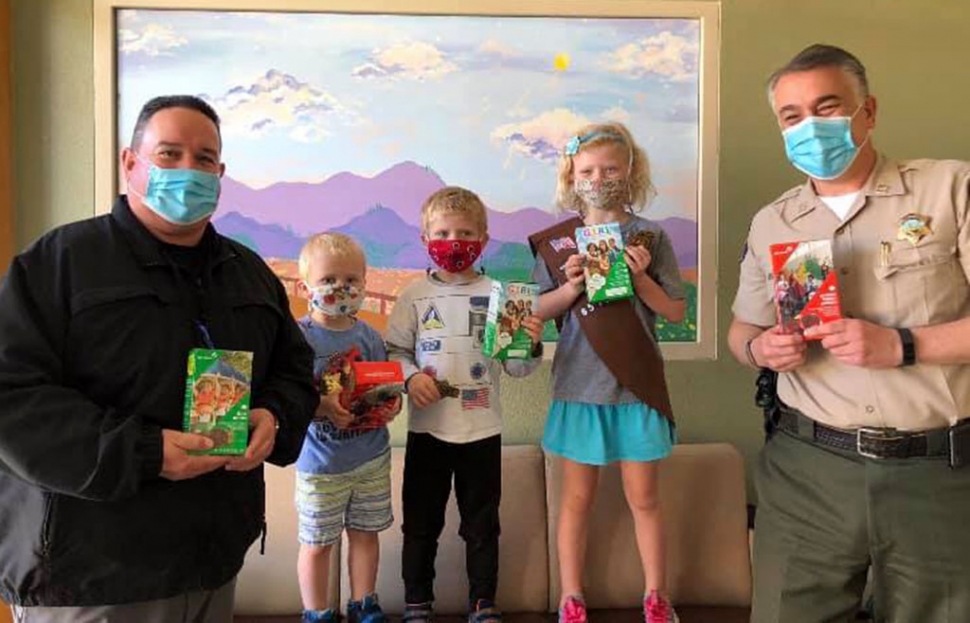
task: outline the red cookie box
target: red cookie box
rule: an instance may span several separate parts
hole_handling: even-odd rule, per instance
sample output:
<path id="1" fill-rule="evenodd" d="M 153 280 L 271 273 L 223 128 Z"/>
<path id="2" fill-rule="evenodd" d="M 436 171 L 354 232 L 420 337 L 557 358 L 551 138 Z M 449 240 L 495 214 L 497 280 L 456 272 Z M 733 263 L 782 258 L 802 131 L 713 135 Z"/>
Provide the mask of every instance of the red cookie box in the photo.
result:
<path id="1" fill-rule="evenodd" d="M 773 244 L 769 246 L 772 268 L 772 297 L 775 305 L 777 320 L 783 331 L 789 333 L 800 332 L 810 327 L 824 324 L 843 318 L 838 280 L 833 261 L 831 240 L 811 240 Z"/>

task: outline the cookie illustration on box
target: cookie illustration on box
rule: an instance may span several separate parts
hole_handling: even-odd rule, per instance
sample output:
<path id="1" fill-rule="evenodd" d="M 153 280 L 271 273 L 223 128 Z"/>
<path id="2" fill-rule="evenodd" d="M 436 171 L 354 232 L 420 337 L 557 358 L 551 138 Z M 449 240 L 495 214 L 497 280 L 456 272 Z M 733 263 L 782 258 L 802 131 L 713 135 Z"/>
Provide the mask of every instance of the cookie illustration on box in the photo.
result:
<path id="1" fill-rule="evenodd" d="M 442 380 L 435 378 L 434 381 L 439 393 L 442 398 L 458 398 L 460 395 L 460 390 L 455 386 L 446 380 Z"/>
<path id="2" fill-rule="evenodd" d="M 192 349 L 188 357 L 183 423 L 184 431 L 209 437 L 215 443 L 213 448 L 200 454 L 237 455 L 245 453 L 248 442 L 249 424 L 249 409 L 253 356 L 252 352 L 211 349 Z"/>
<path id="3" fill-rule="evenodd" d="M 652 245 L 655 237 L 654 232 L 646 230 L 638 230 L 629 237 L 627 244 L 629 246 L 641 246 L 650 252 L 652 249 Z"/>

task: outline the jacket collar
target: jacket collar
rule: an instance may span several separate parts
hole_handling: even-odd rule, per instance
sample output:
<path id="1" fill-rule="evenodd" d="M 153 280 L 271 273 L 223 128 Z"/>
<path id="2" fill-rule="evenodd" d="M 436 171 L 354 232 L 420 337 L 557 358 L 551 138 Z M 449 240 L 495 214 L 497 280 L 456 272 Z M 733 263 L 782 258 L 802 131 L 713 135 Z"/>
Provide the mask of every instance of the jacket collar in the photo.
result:
<path id="1" fill-rule="evenodd" d="M 167 265 L 168 261 L 162 253 L 162 242 L 153 235 L 135 216 L 131 210 L 126 195 L 119 195 L 114 202 L 111 213 L 111 219 L 118 225 L 125 236 L 136 259 L 142 266 L 157 265 Z M 222 236 L 218 235 L 211 223 L 208 223 L 200 243 L 208 249 L 208 261 L 213 265 L 237 256 L 235 252 Z"/>

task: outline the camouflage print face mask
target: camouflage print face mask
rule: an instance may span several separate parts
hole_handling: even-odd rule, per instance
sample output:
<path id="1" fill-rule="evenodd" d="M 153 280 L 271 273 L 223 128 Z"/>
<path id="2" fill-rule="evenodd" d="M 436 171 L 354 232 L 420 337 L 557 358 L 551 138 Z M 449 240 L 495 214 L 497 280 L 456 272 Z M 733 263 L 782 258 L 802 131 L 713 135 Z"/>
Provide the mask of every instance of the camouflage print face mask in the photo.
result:
<path id="1" fill-rule="evenodd" d="M 602 180 L 598 183 L 588 179 L 574 181 L 574 192 L 580 198 L 587 209 L 593 209 L 609 211 L 623 209 L 630 201 L 630 193 L 628 181 L 623 179 Z"/>

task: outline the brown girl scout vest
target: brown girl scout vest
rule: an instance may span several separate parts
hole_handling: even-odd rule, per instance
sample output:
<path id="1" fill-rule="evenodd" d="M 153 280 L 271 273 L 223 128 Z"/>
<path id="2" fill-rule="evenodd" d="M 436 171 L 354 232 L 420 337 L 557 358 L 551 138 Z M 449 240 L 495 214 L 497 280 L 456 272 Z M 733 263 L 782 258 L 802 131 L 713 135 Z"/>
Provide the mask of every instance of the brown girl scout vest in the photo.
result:
<path id="1" fill-rule="evenodd" d="M 576 316 L 589 343 L 621 385 L 631 391 L 639 400 L 653 408 L 673 422 L 673 416 L 665 380 L 663 361 L 658 348 L 642 324 L 630 299 L 591 306 L 584 291 L 577 299 L 571 310 Z M 532 252 L 544 261 L 554 281 L 561 285 L 567 281 L 564 266 L 568 257 L 578 252 L 575 243 L 575 230 L 584 225 L 581 219 L 573 218 L 528 237 Z M 562 317 L 555 321 L 561 330 Z"/>

